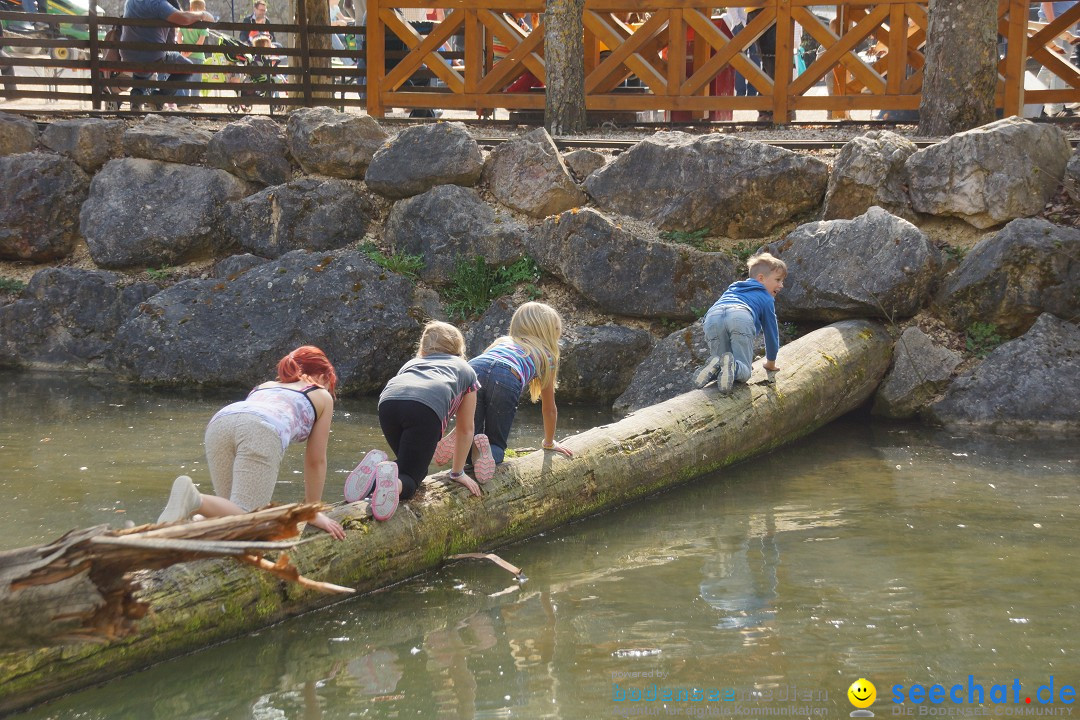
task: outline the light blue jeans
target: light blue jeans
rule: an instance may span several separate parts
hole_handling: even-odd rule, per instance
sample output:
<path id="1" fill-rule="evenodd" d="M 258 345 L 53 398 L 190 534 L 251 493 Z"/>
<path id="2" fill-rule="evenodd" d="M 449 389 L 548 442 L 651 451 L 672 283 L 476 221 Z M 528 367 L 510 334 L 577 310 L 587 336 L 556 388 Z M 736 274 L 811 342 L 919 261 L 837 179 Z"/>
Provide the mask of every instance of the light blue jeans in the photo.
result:
<path id="1" fill-rule="evenodd" d="M 712 355 L 720 357 L 729 352 L 734 356 L 736 370 L 734 379 L 738 382 L 746 382 L 751 374 L 753 358 L 753 346 L 756 332 L 754 319 L 750 309 L 736 305 L 724 305 L 709 311 L 706 315 L 703 324 L 707 344 Z"/>

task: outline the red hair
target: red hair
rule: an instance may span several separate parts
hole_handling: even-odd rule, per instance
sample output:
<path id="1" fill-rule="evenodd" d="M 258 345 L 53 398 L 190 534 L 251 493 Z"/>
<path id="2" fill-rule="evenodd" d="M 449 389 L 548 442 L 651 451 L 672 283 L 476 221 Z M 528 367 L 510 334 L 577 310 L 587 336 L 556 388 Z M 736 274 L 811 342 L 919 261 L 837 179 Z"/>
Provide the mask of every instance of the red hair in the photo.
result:
<path id="1" fill-rule="evenodd" d="M 301 346 L 282 358 L 279 362 L 277 367 L 278 381 L 286 383 L 297 382 L 302 375 L 316 376 L 323 375 L 327 377 L 329 392 L 334 395 L 337 381 L 337 375 L 335 369 L 321 349 L 314 346 Z"/>

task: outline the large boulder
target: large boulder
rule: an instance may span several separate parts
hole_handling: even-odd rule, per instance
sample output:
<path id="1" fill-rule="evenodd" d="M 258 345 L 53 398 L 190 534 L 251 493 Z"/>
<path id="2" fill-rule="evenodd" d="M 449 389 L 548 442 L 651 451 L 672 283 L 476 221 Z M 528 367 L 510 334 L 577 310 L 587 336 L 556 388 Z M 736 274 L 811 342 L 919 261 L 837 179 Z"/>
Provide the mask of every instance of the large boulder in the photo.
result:
<path id="1" fill-rule="evenodd" d="M 149 113 L 140 124 L 127 130 L 123 135 L 123 145 L 127 154 L 133 157 L 165 162 L 196 165 L 205 162 L 207 146 L 212 137 L 211 133 L 195 126 L 190 120 L 180 117 L 166 117 Z"/>
<path id="2" fill-rule="evenodd" d="M 158 291 L 157 286 L 149 283 L 126 283 L 123 276 L 107 271 L 93 271 L 70 268 L 47 268 L 34 274 L 19 301 L 0 307 L 0 365 L 64 369 L 99 369 L 105 366 L 104 359 L 115 333 L 137 305 Z"/>
<path id="3" fill-rule="evenodd" d="M 558 396 L 559 400 L 608 404 L 621 396 L 630 384 L 638 365 L 653 347 L 653 337 L 648 331 L 609 323 L 601 326 L 570 326 L 564 329 L 560 362 Z"/>
<path id="4" fill-rule="evenodd" d="M 222 227 L 227 204 L 248 194 L 248 184 L 221 170 L 147 160 L 126 158 L 111 161 L 94 177 L 80 216 L 80 226 L 92 258 L 100 267 L 113 268 L 175 264 L 226 250 L 229 242 Z"/>
<path id="5" fill-rule="evenodd" d="M 504 211 L 495 209 L 481 199 L 475 190 L 454 185 L 441 185 L 414 197 L 395 203 L 386 222 L 383 237 L 396 252 L 423 256 L 425 262 L 420 276 L 429 282 L 441 283 L 449 281 L 458 258 L 470 259 L 481 255 L 489 265 L 509 265 L 525 255 L 525 237 L 527 229 Z"/>
<path id="6" fill-rule="evenodd" d="M 234 279 L 185 280 L 146 300 L 120 329 L 114 343 L 113 361 L 123 375 L 152 384 L 249 386 L 271 375 L 280 357 L 301 344 L 316 345 L 325 351 L 338 372 L 342 391 L 376 393 L 414 352 L 426 311 L 414 284 L 401 276 L 386 271 L 357 251 L 344 250 L 331 253 L 293 252 L 248 270 Z"/>
<path id="7" fill-rule="evenodd" d="M 928 413 L 932 420 L 951 427 L 970 427 L 1006 433 L 1025 432 L 1040 434 L 1049 432 L 1080 436 L 1080 327 L 1047 313 L 1040 316 L 1026 334 L 1002 345 L 989 354 L 982 363 L 953 382 L 942 399 L 930 406 Z"/>
<path id="8" fill-rule="evenodd" d="M 544 269 L 552 273 L 609 313 L 618 315 L 691 319 L 705 311 L 740 273 L 736 261 L 726 254 L 701 252 L 688 246 L 671 244 L 636 237 L 593 209 L 569 211 L 546 220 L 530 245 L 530 253 Z"/>
<path id="9" fill-rule="evenodd" d="M 937 344 L 918 327 L 912 326 L 903 332 L 895 347 L 892 366 L 876 393 L 872 410 L 873 414 L 896 419 L 910 418 L 926 407 L 931 400 L 948 385 L 953 372 L 962 360 L 961 355 Z"/>
<path id="10" fill-rule="evenodd" d="M 482 315 L 466 329 L 464 333 L 466 342 L 466 355 L 471 358 L 480 354 L 497 338 L 507 334 L 510 321 L 517 307 L 508 295 L 496 299 Z"/>
<path id="11" fill-rule="evenodd" d="M 785 222 L 819 208 L 827 186 L 828 168 L 824 162 L 765 144 L 720 134 L 694 136 L 680 132 L 657 134 L 642 141 L 585 180 L 585 187 L 600 208 L 653 222 L 663 229 L 689 231 L 709 227 L 713 233 L 738 238 L 763 236 Z"/>
<path id="12" fill-rule="evenodd" d="M 767 250 L 786 262 L 789 274 L 783 290 L 776 299 L 777 314 L 786 319 L 803 319 L 828 322 L 851 318 L 870 317 L 892 319 L 914 315 L 929 297 L 936 283 L 941 263 L 940 252 L 918 228 L 880 208 L 874 207 L 853 220 L 820 221 L 799 226 L 784 239 L 767 246 Z"/>
<path id="13" fill-rule="evenodd" d="M 227 236 L 246 250 L 265 258 L 275 258 L 294 250 L 303 249 L 320 251 L 338 249 L 362 240 L 366 233 L 374 210 L 374 204 L 360 182 L 328 178 L 304 177 L 283 185 L 267 188 L 230 205 L 225 224 Z"/>
<path id="14" fill-rule="evenodd" d="M 841 149 L 834 163 L 825 197 L 824 219 L 850 219 L 863 214 L 873 205 L 909 220 L 915 219 L 907 192 L 908 179 L 905 162 L 918 148 L 913 142 L 891 131 L 871 131 L 850 141 Z"/>
<path id="15" fill-rule="evenodd" d="M 543 218 L 584 204 L 587 199 L 584 193 L 577 187 L 552 139 L 545 128 L 539 128 L 529 133 L 513 139 L 497 147 L 489 156 L 484 166 L 483 177 L 495 198 L 508 207 L 535 217 Z"/>
<path id="16" fill-rule="evenodd" d="M 659 403 L 694 389 L 693 374 L 708 361 L 710 354 L 705 338 L 702 323 L 699 321 L 670 334 L 655 345 L 647 356 L 634 369 L 632 380 L 626 390 L 614 401 L 613 410 L 617 415 L 623 415 L 648 406 Z"/>
<path id="17" fill-rule="evenodd" d="M 1080 147 L 1073 152 L 1068 161 L 1062 183 L 1068 197 L 1074 206 L 1080 206 Z"/>
<path id="18" fill-rule="evenodd" d="M 1054 125 L 1033 123 L 1022 118 L 1010 117 L 951 137 L 942 143 L 922 149 L 912 155 L 906 162 L 912 205 L 916 211 L 933 215 L 959 217 L 977 228 L 988 228 L 1014 219 L 1038 214 L 1056 190 L 1062 179 L 1071 149 L 1065 134 Z"/>
<path id="19" fill-rule="evenodd" d="M 27 153 L 33 151 L 37 144 L 39 132 L 36 124 L 30 120 L 17 115 L 0 112 L 0 156 L 5 155 Z"/>
<path id="20" fill-rule="evenodd" d="M 213 135 L 206 148 L 206 163 L 210 166 L 225 170 L 245 180 L 263 185 L 278 185 L 288 182 L 292 176 L 292 167 L 288 157 L 288 147 L 285 133 L 277 122 L 266 116 L 248 116 L 229 124 Z"/>
<path id="21" fill-rule="evenodd" d="M 86 173 L 93 173 L 100 169 L 107 161 L 123 155 L 123 136 L 128 126 L 122 121 L 97 118 L 79 118 L 67 120 L 59 120 L 49 123 L 42 136 L 42 144 L 60 154 L 72 158 Z"/>
<path id="22" fill-rule="evenodd" d="M 410 126 L 377 151 L 367 170 L 365 181 L 371 189 L 387 197 L 398 199 L 420 194 L 436 186 L 450 184 L 472 186 L 479 180 L 483 169 L 483 160 L 480 149 L 462 123 L 440 123 Z"/>
<path id="23" fill-rule="evenodd" d="M 1007 336 L 1013 337 L 1026 331 L 1041 313 L 1046 312 L 1069 318 L 1080 315 L 1080 229 L 1055 225 L 1043 219 L 1019 219 L 1011 222 L 998 232 L 983 238 L 967 253 L 959 266 L 949 277 L 935 301 L 938 315 L 958 329 L 964 329 L 974 322 L 992 323 Z"/>
<path id="24" fill-rule="evenodd" d="M 78 217 L 91 181 L 73 160 L 50 153 L 25 153 L 17 155 L 0 156 L 0 259 L 43 261 L 59 259 L 71 253 L 79 237 Z"/>
<path id="25" fill-rule="evenodd" d="M 289 151 L 307 174 L 319 174 L 348 179 L 362 178 L 375 153 L 390 138 L 385 130 L 370 116 L 338 112 L 328 107 L 319 107 L 298 110 L 291 113 L 287 123 L 287 134 Z"/>

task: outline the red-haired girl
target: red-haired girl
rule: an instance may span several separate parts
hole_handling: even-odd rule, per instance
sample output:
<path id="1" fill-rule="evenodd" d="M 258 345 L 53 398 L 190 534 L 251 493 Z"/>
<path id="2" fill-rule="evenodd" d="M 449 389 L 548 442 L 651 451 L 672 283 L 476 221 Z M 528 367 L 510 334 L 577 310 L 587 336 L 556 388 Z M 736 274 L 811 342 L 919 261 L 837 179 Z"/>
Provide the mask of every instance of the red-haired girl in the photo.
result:
<path id="1" fill-rule="evenodd" d="M 158 522 L 171 522 L 187 518 L 196 513 L 210 518 L 249 512 L 270 503 L 284 451 L 290 443 L 306 441 L 304 472 L 305 502 L 319 502 L 322 497 L 327 465 L 326 452 L 338 375 L 321 349 L 303 345 L 282 358 L 277 367 L 278 379 L 256 386 L 243 401 L 228 405 L 216 413 L 207 426 L 204 440 L 211 479 L 216 495 L 200 494 L 189 476 L 180 476 L 174 482 L 169 501 Z M 339 523 L 320 513 L 311 523 L 338 539 L 344 539 L 344 530 Z"/>

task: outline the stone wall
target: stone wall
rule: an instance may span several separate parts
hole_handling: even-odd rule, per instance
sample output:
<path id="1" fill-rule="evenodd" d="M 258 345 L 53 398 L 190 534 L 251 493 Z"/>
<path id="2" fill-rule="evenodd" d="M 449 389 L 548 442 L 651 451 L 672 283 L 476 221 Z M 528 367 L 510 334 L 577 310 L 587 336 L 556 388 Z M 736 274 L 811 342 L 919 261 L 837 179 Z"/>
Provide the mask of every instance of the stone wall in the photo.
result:
<path id="1" fill-rule="evenodd" d="M 423 321 L 434 316 L 463 324 L 476 351 L 504 332 L 513 307 L 535 295 L 555 305 L 567 319 L 560 399 L 611 402 L 622 412 L 660 401 L 690 388 L 690 374 L 707 359 L 698 318 L 746 268 L 730 249 L 764 248 L 788 262 L 789 278 L 776 306 L 786 336 L 840 319 L 874 316 L 891 322 L 900 338 L 895 369 L 882 388 L 875 411 L 895 418 L 920 414 L 942 423 L 1005 425 L 1024 415 L 1024 396 L 999 393 L 981 421 L 959 412 L 979 405 L 969 397 L 992 383 L 977 378 L 993 343 L 1020 337 L 1008 358 L 1037 342 L 1049 359 L 1038 378 L 1049 386 L 1071 385 L 1053 427 L 1075 432 L 1080 414 L 1072 358 L 1080 301 L 1080 230 L 1036 217 L 1065 178 L 1070 146 L 1057 127 L 1008 118 L 920 150 L 892 133 L 869 133 L 848 143 L 833 163 L 732 136 L 658 133 L 613 159 L 588 152 L 562 156 L 542 128 L 484 152 L 461 123 L 427 123 L 392 134 L 371 118 L 318 108 L 293 112 L 284 127 L 266 117 L 245 118 L 211 134 L 185 120 L 151 116 L 136 124 L 96 119 L 56 121 L 43 130 L 21 117 L 0 114 L 0 260 L 47 264 L 20 293 L 0 293 L 0 366 L 114 372 L 137 383 L 244 385 L 263 378 L 274 359 L 301 342 L 323 346 L 338 367 L 344 392 L 375 393 L 409 356 Z M 523 282 L 476 319 L 452 316 L 455 276 L 462 266 L 511 266 L 529 257 L 543 279 Z M 962 259 L 922 230 L 943 218 L 958 219 L 983 236 Z M 94 267 L 69 267 L 84 246 Z M 196 269 L 178 275 L 161 269 L 181 265 Z"/>

